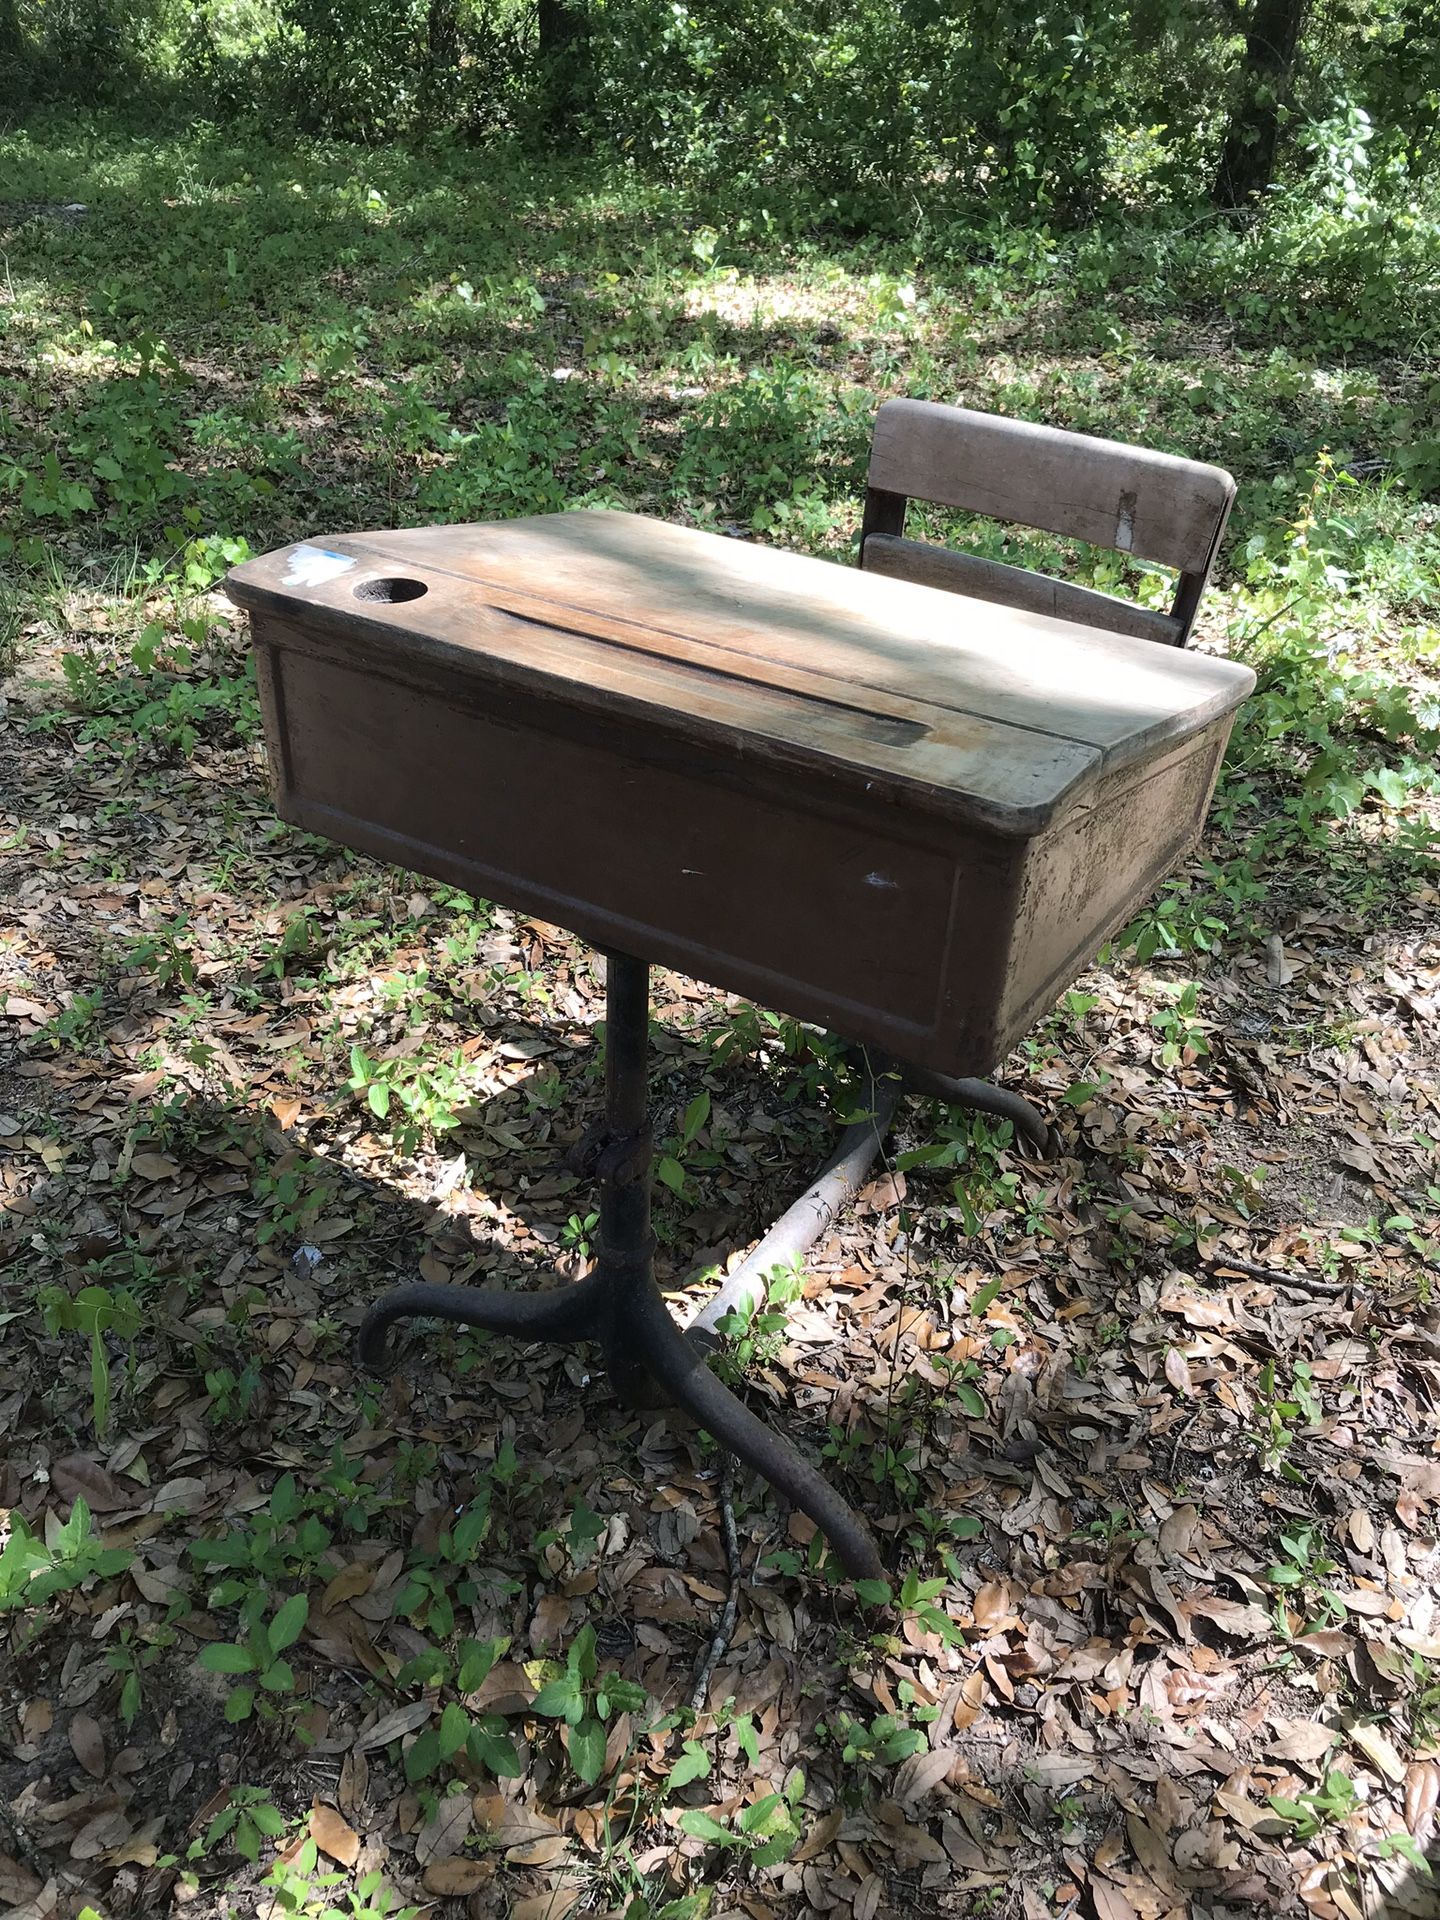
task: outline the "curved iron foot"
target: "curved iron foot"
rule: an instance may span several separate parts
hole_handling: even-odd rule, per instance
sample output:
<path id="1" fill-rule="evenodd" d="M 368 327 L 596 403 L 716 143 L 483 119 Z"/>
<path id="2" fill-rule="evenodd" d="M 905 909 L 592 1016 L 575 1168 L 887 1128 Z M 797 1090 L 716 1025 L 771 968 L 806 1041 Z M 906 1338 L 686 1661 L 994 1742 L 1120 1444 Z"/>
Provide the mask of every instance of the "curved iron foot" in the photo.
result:
<path id="1" fill-rule="evenodd" d="M 424 1317 L 440 1319 L 523 1338 L 571 1342 L 599 1337 L 601 1303 L 607 1291 L 597 1271 L 579 1281 L 535 1293 L 512 1293 L 496 1288 L 478 1288 L 417 1283 L 387 1291 L 368 1311 L 358 1334 L 357 1349 L 362 1366 L 379 1371 L 388 1363 L 388 1329 L 399 1320 Z"/>
<path id="2" fill-rule="evenodd" d="M 1051 1131 L 1039 1112 L 1020 1095 L 981 1079 L 954 1077 L 905 1063 L 897 1067 L 907 1090 L 931 1096 L 951 1104 L 964 1106 L 1008 1119 L 1018 1135 L 1028 1140 L 1040 1158 L 1049 1158 L 1053 1148 Z"/>
<path id="3" fill-rule="evenodd" d="M 652 1287 L 634 1299 L 628 1323 L 646 1365 L 673 1398 L 726 1448 L 762 1475 L 797 1508 L 807 1514 L 831 1543 L 846 1573 L 852 1578 L 885 1579 L 885 1568 L 867 1524 L 797 1450 L 756 1416 L 711 1373 L 703 1358 L 675 1324 L 659 1292 Z"/>
<path id="4" fill-rule="evenodd" d="M 651 1405 L 656 1390 L 690 1412 L 726 1448 L 757 1470 L 825 1533 L 849 1575 L 881 1579 L 885 1569 L 865 1523 L 790 1444 L 773 1433 L 713 1376 L 672 1319 L 654 1280 L 650 1203 L 650 1140 L 647 1116 L 648 968 L 632 956 L 613 954 L 607 960 L 606 1123 L 586 1145 L 583 1160 L 600 1178 L 598 1265 L 583 1281 L 535 1293 L 416 1284 L 393 1289 L 372 1307 L 361 1326 L 358 1344 L 361 1363 L 373 1368 L 384 1363 L 390 1326 L 410 1317 L 433 1317 L 531 1340 L 599 1342 L 618 1395 L 631 1405 Z"/>

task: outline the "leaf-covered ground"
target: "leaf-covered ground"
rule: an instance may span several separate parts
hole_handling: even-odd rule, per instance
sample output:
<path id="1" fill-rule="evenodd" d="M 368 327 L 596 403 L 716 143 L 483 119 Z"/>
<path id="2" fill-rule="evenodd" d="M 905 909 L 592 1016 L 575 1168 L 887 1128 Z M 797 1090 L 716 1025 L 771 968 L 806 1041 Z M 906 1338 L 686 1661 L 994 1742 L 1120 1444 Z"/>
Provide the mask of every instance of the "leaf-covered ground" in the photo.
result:
<path id="1" fill-rule="evenodd" d="M 23 1914 L 395 1913 L 687 1916 L 1427 1914 L 1440 1759 L 1436 1397 L 1440 1384 L 1440 934 L 1435 867 L 1435 509 L 1392 483 L 1389 455 L 1432 374 L 1393 310 L 1368 354 L 1334 344 L 1344 314 L 1289 308 L 1284 255 L 1182 257 L 1180 237 L 841 236 L 818 225 L 486 161 L 146 138 L 58 122 L 4 138 L 2 560 L 8 665 L 0 746 L 0 1123 L 4 1280 L 0 1899 Z M 418 1332 L 387 1381 L 356 1372 L 351 1337 L 367 1300 L 401 1277 L 524 1283 L 588 1259 L 591 1196 L 563 1159 L 598 1107 L 598 962 L 568 935 L 292 833 L 269 810 L 241 629 L 212 585 L 228 560 L 301 533 L 612 502 L 847 556 L 873 406 L 899 389 L 963 398 L 1222 458 L 1243 481 L 1234 541 L 1201 635 L 1259 668 L 1203 850 L 1004 1068 L 1059 1130 L 1052 1161 L 1025 1158 L 1002 1126 L 910 1102 L 881 1173 L 809 1263 L 800 1299 L 748 1333 L 730 1364 L 871 1516 L 895 1573 L 890 1601 L 860 1604 L 758 1482 L 726 1482 L 703 1434 L 619 1408 L 589 1354 Z M 808 1178 L 848 1093 L 820 1038 L 680 977 L 655 979 L 661 1278 L 696 1300 Z M 722 1504 L 739 1539 L 739 1620 L 692 1709 L 731 1586 Z"/>

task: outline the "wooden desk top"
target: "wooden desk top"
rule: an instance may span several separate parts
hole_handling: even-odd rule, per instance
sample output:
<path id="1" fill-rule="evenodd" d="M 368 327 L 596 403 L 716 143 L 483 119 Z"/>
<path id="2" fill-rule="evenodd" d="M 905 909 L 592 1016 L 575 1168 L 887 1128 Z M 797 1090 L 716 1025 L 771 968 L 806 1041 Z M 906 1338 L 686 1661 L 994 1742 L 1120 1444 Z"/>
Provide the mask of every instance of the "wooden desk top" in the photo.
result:
<path id="1" fill-rule="evenodd" d="M 404 678 L 404 658 L 432 661 L 599 712 L 620 713 L 746 761 L 823 771 L 883 801 L 886 796 L 1011 837 L 1040 833 L 1099 776 L 1184 738 L 1241 704 L 1255 682 L 1248 668 L 634 515 L 581 510 L 524 520 L 342 535 L 285 548 L 236 568 L 226 588 L 242 607 L 291 621 L 381 673 Z"/>

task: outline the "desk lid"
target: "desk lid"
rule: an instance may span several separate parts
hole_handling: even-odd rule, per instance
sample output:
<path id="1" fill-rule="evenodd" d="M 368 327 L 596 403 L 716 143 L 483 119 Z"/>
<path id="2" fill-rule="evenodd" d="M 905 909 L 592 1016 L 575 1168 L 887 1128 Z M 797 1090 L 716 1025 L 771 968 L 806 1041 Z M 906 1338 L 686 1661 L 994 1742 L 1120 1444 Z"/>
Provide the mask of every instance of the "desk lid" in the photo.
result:
<path id="1" fill-rule="evenodd" d="M 1097 777 L 1198 732 L 1238 707 L 1255 683 L 1249 668 L 647 518 L 610 511 L 579 511 L 512 521 L 340 535 L 281 549 L 236 568 L 225 589 L 242 608 L 283 617 L 302 635 L 355 643 L 357 659 L 403 679 L 406 654 L 443 662 L 460 672 L 632 719 L 754 761 L 821 768 L 949 817 L 1015 836 L 1038 833 Z"/>

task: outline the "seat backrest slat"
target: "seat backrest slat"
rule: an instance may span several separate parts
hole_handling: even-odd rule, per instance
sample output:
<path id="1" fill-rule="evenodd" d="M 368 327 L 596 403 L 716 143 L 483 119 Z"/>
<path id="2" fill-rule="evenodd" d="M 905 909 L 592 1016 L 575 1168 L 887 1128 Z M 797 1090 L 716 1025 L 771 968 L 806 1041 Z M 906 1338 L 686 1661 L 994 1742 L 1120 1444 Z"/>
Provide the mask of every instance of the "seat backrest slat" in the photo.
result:
<path id="1" fill-rule="evenodd" d="M 1170 614 L 1143 607 L 1079 585 L 976 556 L 886 534 L 871 533 L 864 547 L 864 569 L 888 576 L 1132 637 L 1170 645 L 1183 643 L 1183 623 Z"/>
<path id="2" fill-rule="evenodd" d="M 1166 454 L 1031 423 L 928 402 L 897 399 L 885 402 L 877 416 L 868 477 L 869 488 L 1013 522 L 1201 575 L 1207 573 L 1234 489 L 1233 478 L 1222 470 Z"/>

